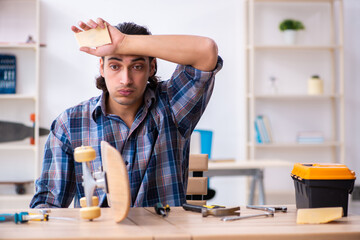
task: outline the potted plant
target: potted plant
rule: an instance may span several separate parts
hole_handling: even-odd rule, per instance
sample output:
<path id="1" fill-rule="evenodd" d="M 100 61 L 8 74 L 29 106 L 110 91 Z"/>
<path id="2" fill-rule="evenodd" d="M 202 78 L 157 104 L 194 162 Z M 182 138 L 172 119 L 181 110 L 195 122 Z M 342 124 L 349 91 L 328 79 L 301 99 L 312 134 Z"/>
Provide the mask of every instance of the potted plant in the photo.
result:
<path id="1" fill-rule="evenodd" d="M 306 29 L 305 28 L 302 22 L 297 20 L 289 19 L 285 19 L 280 23 L 279 28 L 284 34 L 284 39 L 285 43 L 290 45 L 295 44 L 296 40 L 296 35 L 297 31 L 302 30 Z"/>

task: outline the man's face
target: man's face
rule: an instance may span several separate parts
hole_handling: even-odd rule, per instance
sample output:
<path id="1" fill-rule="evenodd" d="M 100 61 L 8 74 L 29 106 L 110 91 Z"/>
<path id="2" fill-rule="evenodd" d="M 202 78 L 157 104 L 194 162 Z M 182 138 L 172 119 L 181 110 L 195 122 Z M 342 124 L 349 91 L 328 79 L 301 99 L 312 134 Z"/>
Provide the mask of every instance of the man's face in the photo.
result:
<path id="1" fill-rule="evenodd" d="M 147 84 L 148 78 L 154 74 L 155 66 L 155 58 L 150 64 L 149 57 L 126 55 L 113 55 L 111 56 L 106 56 L 104 60 L 100 59 L 100 70 L 101 74 L 105 79 L 106 84 L 109 94 L 110 107 L 113 106 L 119 107 L 124 106 L 137 109 L 142 103 L 143 99 L 143 95 Z"/>

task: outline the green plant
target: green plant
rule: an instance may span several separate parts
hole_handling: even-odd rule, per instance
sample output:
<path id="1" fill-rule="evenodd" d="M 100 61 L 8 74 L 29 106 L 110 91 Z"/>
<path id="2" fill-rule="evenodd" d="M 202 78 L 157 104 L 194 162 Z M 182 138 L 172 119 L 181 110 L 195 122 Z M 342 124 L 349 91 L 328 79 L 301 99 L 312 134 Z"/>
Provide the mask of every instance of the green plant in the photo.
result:
<path id="1" fill-rule="evenodd" d="M 291 19 L 285 19 L 280 23 L 279 28 L 281 31 L 290 30 L 294 30 L 296 31 L 305 29 L 305 28 L 302 22 L 300 21 L 295 20 Z"/>

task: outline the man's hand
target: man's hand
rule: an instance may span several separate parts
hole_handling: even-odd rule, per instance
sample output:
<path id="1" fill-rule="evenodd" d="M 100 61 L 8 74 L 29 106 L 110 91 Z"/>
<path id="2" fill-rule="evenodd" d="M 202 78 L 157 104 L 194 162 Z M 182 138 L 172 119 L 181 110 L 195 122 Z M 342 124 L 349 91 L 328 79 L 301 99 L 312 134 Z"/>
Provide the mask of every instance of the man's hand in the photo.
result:
<path id="1" fill-rule="evenodd" d="M 105 24 L 108 28 L 112 42 L 113 43 L 98 47 L 95 49 L 87 47 L 81 47 L 80 50 L 96 56 L 106 56 L 119 54 L 145 56 L 150 56 L 183 65 L 190 65 L 202 71 L 212 71 L 215 67 L 217 63 L 218 51 L 216 43 L 211 39 L 206 37 L 186 35 L 139 35 L 125 34 L 121 32 L 116 28 L 112 26 L 102 19 L 98 17 L 97 21 L 89 20 L 86 25 L 84 22 L 79 22 L 80 29 L 74 26 L 71 27 L 72 31 L 76 33 L 89 30 L 97 27 L 104 28 Z"/>
<path id="2" fill-rule="evenodd" d="M 112 43 L 95 48 L 83 47 L 80 48 L 81 51 L 100 57 L 115 54 L 117 50 L 120 46 L 126 36 L 126 35 L 122 33 L 116 28 L 112 26 L 101 18 L 97 18 L 96 22 L 91 19 L 85 24 L 84 22 L 80 21 L 78 24 L 80 28 L 76 27 L 77 26 L 72 26 L 71 29 L 74 33 L 78 33 L 83 31 L 87 31 L 98 27 L 103 28 L 105 28 L 105 23 L 109 31 L 110 37 L 112 41 Z"/>

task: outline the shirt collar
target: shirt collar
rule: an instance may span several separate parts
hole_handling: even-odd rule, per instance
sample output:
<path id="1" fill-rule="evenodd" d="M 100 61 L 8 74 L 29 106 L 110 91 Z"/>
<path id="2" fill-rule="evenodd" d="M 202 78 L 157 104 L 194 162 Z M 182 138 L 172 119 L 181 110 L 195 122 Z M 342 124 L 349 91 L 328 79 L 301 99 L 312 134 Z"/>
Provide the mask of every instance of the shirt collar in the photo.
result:
<path id="1" fill-rule="evenodd" d="M 155 97 L 155 90 L 157 90 L 150 87 L 149 86 L 148 84 L 144 94 L 144 103 L 147 109 L 149 109 L 152 104 L 154 103 L 156 98 Z"/>
<path id="2" fill-rule="evenodd" d="M 105 105 L 107 93 L 105 95 L 104 92 L 100 95 L 100 97 L 94 106 L 93 110 L 92 111 L 92 117 L 95 122 L 96 122 L 97 118 L 101 115 L 106 116 L 106 109 Z"/>
<path id="3" fill-rule="evenodd" d="M 108 97 L 108 93 L 104 93 L 104 91 L 100 96 L 99 100 L 97 102 L 94 106 L 93 110 L 92 111 L 92 117 L 95 122 L 96 122 L 96 119 L 101 115 L 105 116 L 107 115 L 106 110 L 106 98 Z M 149 85 L 148 85 L 145 91 L 144 96 L 144 104 L 146 109 L 149 109 L 151 106 L 155 101 L 155 89 L 150 88 Z"/>

